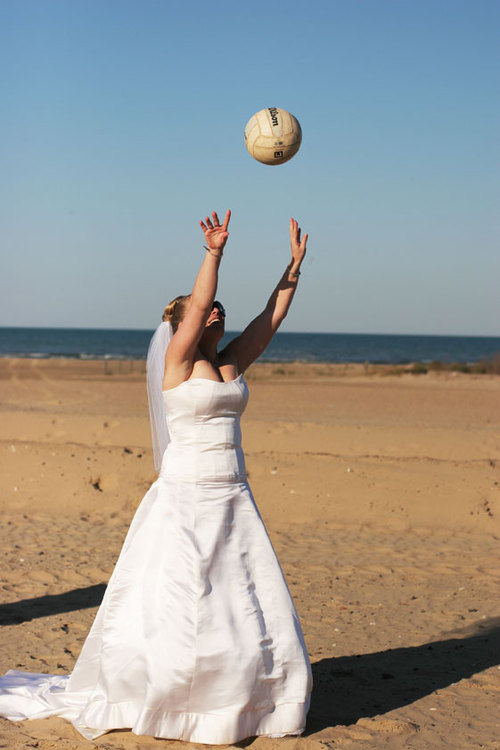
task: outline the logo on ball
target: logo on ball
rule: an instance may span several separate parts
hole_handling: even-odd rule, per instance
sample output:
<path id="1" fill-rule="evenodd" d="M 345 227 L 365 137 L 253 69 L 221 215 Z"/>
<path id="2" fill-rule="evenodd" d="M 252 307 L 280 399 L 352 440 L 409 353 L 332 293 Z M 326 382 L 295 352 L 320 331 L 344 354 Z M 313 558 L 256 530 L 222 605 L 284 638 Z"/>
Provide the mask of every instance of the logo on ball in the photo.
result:
<path id="1" fill-rule="evenodd" d="M 271 122 L 273 127 L 277 127 L 278 125 L 278 109 L 276 108 L 269 108 L 269 112 L 271 117 Z"/>

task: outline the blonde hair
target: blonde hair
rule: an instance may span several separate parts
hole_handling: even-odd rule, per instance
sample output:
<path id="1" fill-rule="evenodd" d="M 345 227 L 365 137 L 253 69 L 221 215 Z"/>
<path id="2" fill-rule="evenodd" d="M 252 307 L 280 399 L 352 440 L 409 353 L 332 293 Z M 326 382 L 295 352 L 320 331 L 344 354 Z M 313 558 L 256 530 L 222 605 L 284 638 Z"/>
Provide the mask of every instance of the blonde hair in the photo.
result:
<path id="1" fill-rule="evenodd" d="M 162 321 L 169 321 L 172 327 L 173 332 L 175 333 L 185 314 L 186 302 L 190 299 L 190 295 L 180 295 L 175 298 L 165 307 L 162 318 Z"/>

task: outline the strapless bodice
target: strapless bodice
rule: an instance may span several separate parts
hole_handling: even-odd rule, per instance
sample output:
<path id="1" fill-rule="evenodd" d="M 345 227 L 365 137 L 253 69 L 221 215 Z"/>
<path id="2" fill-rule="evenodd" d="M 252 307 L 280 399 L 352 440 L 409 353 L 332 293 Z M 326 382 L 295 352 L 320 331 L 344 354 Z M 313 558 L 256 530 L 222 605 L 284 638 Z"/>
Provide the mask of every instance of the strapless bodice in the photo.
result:
<path id="1" fill-rule="evenodd" d="M 219 481 L 246 481 L 246 475 L 244 457 L 241 445 L 240 417 L 248 402 L 248 389 L 241 374 L 236 380 L 225 382 L 213 381 L 201 378 L 195 378 L 185 381 L 175 388 L 163 392 L 166 410 L 170 441 L 162 462 L 160 477 L 167 477 L 190 482 Z"/>

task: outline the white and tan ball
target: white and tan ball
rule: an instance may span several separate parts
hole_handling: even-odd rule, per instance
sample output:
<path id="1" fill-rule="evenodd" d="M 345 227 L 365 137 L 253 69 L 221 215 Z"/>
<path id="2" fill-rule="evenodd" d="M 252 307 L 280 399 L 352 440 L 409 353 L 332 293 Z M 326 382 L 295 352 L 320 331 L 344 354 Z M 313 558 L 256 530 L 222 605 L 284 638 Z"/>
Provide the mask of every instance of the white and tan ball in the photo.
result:
<path id="1" fill-rule="evenodd" d="M 280 108 L 270 107 L 259 111 L 251 117 L 245 128 L 245 142 L 247 150 L 253 158 L 262 163 L 269 165 L 283 164 L 292 158 L 298 151 L 302 141 L 302 132 L 298 120 L 289 112 Z"/>

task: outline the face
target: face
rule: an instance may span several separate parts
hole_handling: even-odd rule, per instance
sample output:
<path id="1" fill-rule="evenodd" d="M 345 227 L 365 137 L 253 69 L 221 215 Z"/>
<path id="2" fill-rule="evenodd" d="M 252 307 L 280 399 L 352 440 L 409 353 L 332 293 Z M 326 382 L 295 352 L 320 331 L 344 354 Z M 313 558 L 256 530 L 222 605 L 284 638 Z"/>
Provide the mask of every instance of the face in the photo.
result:
<path id="1" fill-rule="evenodd" d="M 226 314 L 225 310 L 223 306 L 220 302 L 216 300 L 213 304 L 211 312 L 207 320 L 206 326 L 208 327 L 212 325 L 215 325 L 224 327 L 225 320 Z"/>

